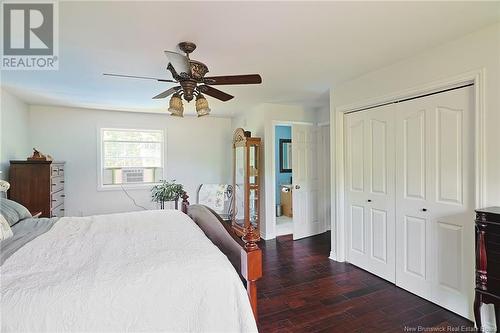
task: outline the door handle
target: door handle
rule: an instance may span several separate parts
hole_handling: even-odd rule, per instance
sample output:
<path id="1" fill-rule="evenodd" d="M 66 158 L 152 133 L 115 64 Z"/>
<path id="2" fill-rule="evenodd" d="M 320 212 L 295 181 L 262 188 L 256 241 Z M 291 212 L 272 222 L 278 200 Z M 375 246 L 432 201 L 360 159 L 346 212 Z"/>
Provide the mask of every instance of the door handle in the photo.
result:
<path id="1" fill-rule="evenodd" d="M 425 212 L 428 210 L 426 208 L 422 208 L 422 211 Z"/>
<path id="2" fill-rule="evenodd" d="M 367 202 L 369 202 L 369 203 L 373 201 L 370 199 L 368 199 Z"/>
<path id="3" fill-rule="evenodd" d="M 300 189 L 301 188 L 300 185 L 295 185 L 295 189 Z"/>

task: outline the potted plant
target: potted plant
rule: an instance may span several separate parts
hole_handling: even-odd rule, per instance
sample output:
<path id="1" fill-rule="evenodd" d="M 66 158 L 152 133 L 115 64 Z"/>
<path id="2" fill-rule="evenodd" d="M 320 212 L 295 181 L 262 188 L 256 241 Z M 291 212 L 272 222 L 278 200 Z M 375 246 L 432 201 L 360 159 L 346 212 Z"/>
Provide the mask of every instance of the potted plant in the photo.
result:
<path id="1" fill-rule="evenodd" d="M 155 185 L 151 190 L 152 197 L 152 201 L 160 204 L 160 208 L 164 209 L 166 201 L 175 201 L 175 208 L 178 209 L 178 200 L 183 193 L 184 193 L 184 189 L 182 184 L 175 183 L 175 179 L 170 182 L 165 180 L 161 180 L 159 184 Z"/>

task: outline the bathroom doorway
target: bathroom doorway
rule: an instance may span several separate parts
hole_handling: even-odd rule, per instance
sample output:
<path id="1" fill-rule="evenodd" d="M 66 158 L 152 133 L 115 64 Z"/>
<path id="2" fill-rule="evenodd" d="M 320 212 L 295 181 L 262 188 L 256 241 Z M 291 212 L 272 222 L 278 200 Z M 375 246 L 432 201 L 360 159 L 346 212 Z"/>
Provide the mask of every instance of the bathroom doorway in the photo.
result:
<path id="1" fill-rule="evenodd" d="M 272 174 L 273 186 L 265 193 L 270 196 L 266 200 L 274 210 L 271 222 L 273 236 L 292 235 L 294 240 L 312 236 L 329 230 L 331 217 L 330 190 L 330 131 L 329 122 L 319 122 L 273 121 L 272 134 Z"/>
<path id="2" fill-rule="evenodd" d="M 275 191 L 276 213 L 276 236 L 288 235 L 293 233 L 293 210 L 292 185 L 293 181 L 292 174 L 292 127 L 289 125 L 278 125 L 274 127 L 275 135 Z"/>

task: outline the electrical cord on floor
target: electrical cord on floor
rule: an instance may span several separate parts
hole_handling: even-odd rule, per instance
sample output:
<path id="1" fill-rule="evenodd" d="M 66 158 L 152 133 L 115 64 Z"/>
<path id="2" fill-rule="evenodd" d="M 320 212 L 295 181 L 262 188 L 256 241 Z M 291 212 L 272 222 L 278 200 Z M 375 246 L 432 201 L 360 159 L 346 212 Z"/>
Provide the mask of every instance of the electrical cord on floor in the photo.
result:
<path id="1" fill-rule="evenodd" d="M 130 200 L 132 200 L 133 203 L 136 207 L 141 208 L 144 210 L 148 210 L 147 208 L 138 204 L 137 203 L 135 199 L 129 194 L 123 186 L 124 185 L 120 184 L 121 188 L 126 195 Z"/>

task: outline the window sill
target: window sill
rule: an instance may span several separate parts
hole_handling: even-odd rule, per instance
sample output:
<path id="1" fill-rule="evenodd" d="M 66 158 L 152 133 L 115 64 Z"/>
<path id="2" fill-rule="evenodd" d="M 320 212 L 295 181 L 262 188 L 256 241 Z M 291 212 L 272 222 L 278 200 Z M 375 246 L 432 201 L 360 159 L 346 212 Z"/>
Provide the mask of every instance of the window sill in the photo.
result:
<path id="1" fill-rule="evenodd" d="M 132 184 L 112 185 L 98 185 L 97 187 L 97 191 L 104 191 L 102 192 L 111 191 L 122 191 L 123 189 L 128 190 L 149 190 L 154 186 L 159 184 L 161 183 L 149 183 L 145 184 Z"/>

